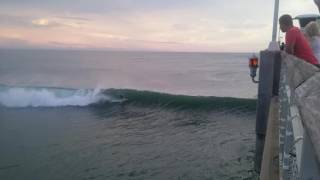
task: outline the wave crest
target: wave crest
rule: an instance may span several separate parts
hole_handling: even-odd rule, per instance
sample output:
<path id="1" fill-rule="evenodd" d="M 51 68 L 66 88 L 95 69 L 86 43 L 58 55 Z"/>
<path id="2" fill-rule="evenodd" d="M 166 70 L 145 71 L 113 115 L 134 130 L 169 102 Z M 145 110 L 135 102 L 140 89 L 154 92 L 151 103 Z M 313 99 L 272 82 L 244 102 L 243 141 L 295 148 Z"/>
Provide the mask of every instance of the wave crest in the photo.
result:
<path id="1" fill-rule="evenodd" d="M 98 104 L 103 106 L 105 104 L 126 102 L 124 103 L 138 106 L 151 107 L 155 106 L 163 108 L 171 108 L 183 110 L 184 109 L 218 110 L 229 109 L 237 109 L 237 110 L 254 112 L 256 108 L 256 100 L 254 99 L 233 98 L 229 97 L 198 96 L 176 95 L 156 92 L 126 89 L 75 89 L 57 88 L 35 87 L 11 87 L 3 85 L 0 85 L 0 106 L 11 107 L 47 107 L 70 106 L 85 106 Z"/>

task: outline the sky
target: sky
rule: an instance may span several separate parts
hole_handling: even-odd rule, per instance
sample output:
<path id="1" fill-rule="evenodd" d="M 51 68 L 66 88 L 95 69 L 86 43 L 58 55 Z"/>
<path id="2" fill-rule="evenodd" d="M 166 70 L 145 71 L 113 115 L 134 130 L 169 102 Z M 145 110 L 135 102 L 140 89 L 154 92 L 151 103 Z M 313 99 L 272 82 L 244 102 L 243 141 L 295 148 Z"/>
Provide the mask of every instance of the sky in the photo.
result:
<path id="1" fill-rule="evenodd" d="M 266 48 L 272 37 L 272 29 L 274 0 L 0 0 L 0 48 L 27 49 L 78 49 L 135 50 L 166 51 L 234 52 L 255 52 Z M 280 0 L 280 14 L 290 14 L 294 16 L 301 14 L 315 14 L 319 13 L 312 0 Z"/>

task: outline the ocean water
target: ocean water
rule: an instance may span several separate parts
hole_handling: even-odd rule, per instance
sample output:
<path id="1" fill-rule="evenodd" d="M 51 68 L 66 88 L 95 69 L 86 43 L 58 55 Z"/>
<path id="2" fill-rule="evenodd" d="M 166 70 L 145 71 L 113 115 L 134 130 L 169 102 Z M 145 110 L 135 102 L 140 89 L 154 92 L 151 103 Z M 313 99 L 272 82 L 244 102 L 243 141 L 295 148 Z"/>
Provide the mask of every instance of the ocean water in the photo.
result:
<path id="1" fill-rule="evenodd" d="M 59 179 L 97 179 L 114 179 L 118 180 L 137 179 L 149 180 L 154 179 L 220 179 L 224 180 L 239 179 L 254 179 L 253 164 L 255 133 L 255 114 L 257 87 L 250 79 L 246 59 L 252 54 L 240 53 L 189 53 L 74 51 L 50 50 L 0 50 L 0 179 L 30 179 L 34 180 Z"/>

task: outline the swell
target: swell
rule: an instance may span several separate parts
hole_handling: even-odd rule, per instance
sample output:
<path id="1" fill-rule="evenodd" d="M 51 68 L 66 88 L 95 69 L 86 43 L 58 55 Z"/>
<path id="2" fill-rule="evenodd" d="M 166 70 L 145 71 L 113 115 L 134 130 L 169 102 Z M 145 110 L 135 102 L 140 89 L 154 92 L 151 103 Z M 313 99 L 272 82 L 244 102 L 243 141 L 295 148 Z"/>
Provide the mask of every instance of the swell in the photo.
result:
<path id="1" fill-rule="evenodd" d="M 111 94 L 116 97 L 124 98 L 127 100 L 123 103 L 145 106 L 150 106 L 154 105 L 171 108 L 192 109 L 212 109 L 216 110 L 227 109 L 242 109 L 248 111 L 255 111 L 256 107 L 256 100 L 254 99 L 239 98 L 227 97 L 201 96 L 176 95 L 164 93 L 147 91 L 143 91 L 124 89 L 110 89 L 104 91 L 104 93 Z"/>

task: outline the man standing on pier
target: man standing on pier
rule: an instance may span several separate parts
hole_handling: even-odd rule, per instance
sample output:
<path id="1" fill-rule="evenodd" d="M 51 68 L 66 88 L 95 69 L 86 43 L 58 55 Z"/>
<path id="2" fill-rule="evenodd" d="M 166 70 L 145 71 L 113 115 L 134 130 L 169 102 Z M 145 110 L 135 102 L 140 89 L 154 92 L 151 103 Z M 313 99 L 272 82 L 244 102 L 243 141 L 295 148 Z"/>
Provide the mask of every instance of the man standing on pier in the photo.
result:
<path id="1" fill-rule="evenodd" d="M 285 40 L 285 51 L 289 54 L 291 54 L 308 62 L 315 65 L 320 63 L 318 61 L 314 55 L 312 50 L 307 40 L 304 35 L 300 30 L 298 27 L 293 26 L 293 21 L 291 16 L 287 14 L 281 16 L 279 20 L 280 26 L 281 31 L 286 33 Z"/>

